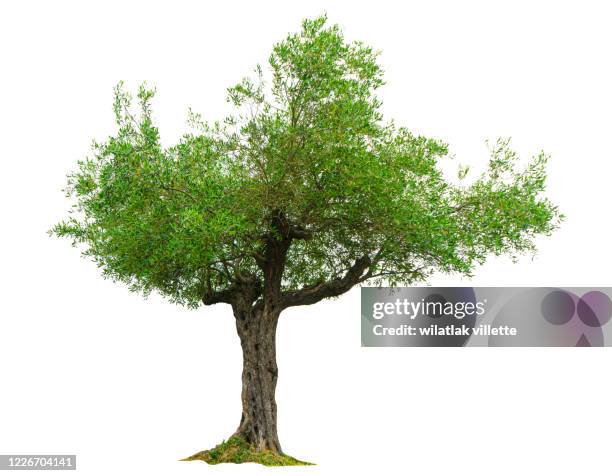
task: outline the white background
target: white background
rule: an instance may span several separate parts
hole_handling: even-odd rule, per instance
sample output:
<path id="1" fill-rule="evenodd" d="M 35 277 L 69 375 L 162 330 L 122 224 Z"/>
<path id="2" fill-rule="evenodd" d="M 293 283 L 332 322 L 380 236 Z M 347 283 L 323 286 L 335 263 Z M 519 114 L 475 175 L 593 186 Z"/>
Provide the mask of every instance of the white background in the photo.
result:
<path id="1" fill-rule="evenodd" d="M 189 105 L 212 120 L 228 112 L 223 90 L 267 59 L 272 43 L 299 28 L 300 19 L 327 11 L 332 21 L 342 24 L 348 39 L 361 39 L 381 50 L 387 83 L 382 93 L 385 114 L 417 132 L 447 140 L 458 161 L 478 168 L 487 162 L 485 139 L 512 135 L 515 148 L 526 158 L 543 149 L 551 154 L 549 195 L 568 217 L 555 236 L 539 240 L 539 255 L 519 260 L 493 259 L 470 280 L 455 276 L 432 276 L 429 285 L 510 285 L 610 286 L 610 203 L 612 82 L 610 13 L 605 2 L 443 2 L 430 0 L 418 2 L 167 2 L 164 6 L 151 2 L 4 2 L 0 8 L 1 265 L 0 378 L 0 453 L 77 453 L 80 475 L 268 474 L 272 471 L 316 475 L 351 473 L 440 475 L 445 474 L 609 474 L 611 349 L 460 349 L 360 348 L 359 291 L 354 290 L 335 301 L 285 312 L 278 333 L 279 382 L 277 395 L 281 443 L 288 454 L 318 463 L 315 467 L 272 469 L 251 465 L 210 467 L 200 462 L 184 463 L 176 460 L 214 445 L 231 434 L 239 422 L 241 354 L 229 308 L 220 306 L 187 312 L 155 297 L 145 300 L 100 277 L 97 269 L 65 241 L 48 238 L 46 230 L 65 215 L 69 205 L 61 191 L 65 175 L 89 150 L 90 141 L 113 133 L 112 88 L 122 78 L 133 91 L 143 79 L 159 89 L 154 105 L 164 143 L 169 144 L 182 134 Z"/>

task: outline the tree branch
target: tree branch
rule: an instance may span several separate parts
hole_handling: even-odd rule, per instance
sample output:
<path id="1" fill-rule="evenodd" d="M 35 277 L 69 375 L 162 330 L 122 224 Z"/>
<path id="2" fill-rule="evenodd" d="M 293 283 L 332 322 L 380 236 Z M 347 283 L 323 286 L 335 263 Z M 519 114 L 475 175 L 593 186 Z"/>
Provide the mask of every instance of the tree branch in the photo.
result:
<path id="1" fill-rule="evenodd" d="M 285 293 L 281 296 L 281 309 L 293 306 L 308 305 L 316 303 L 323 299 L 338 296 L 348 291 L 355 285 L 366 280 L 370 277 L 370 272 L 365 272 L 372 264 L 372 260 L 367 255 L 358 259 L 347 271 L 343 276 L 327 282 L 305 287 L 297 291 Z"/>
<path id="2" fill-rule="evenodd" d="M 213 291 L 209 284 L 208 289 L 202 297 L 202 301 L 204 305 L 212 305 L 220 303 L 225 303 L 233 306 L 239 301 L 247 302 L 250 305 L 262 294 L 262 285 L 260 281 L 256 276 L 248 274 L 244 275 L 240 273 L 235 279 L 232 285 L 220 291 Z"/>
<path id="3" fill-rule="evenodd" d="M 313 231 L 305 228 L 299 225 L 295 226 L 292 226 L 290 230 L 290 237 L 296 239 L 310 240 L 313 236 Z"/>
<path id="4" fill-rule="evenodd" d="M 212 305 L 220 303 L 224 303 L 231 304 L 234 294 L 234 288 L 229 288 L 224 290 L 216 292 L 209 292 L 203 296 L 202 301 L 204 305 Z"/>

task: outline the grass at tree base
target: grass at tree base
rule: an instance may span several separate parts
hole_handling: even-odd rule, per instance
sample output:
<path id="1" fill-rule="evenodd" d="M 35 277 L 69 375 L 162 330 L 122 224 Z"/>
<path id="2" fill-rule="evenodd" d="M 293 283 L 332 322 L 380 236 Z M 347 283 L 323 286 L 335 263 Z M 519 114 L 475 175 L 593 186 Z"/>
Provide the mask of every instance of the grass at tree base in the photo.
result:
<path id="1" fill-rule="evenodd" d="M 268 466 L 287 466 L 312 465 L 313 463 L 304 462 L 287 455 L 281 454 L 266 450 L 262 451 L 258 451 L 251 445 L 243 439 L 237 436 L 233 436 L 212 449 L 199 452 L 180 461 L 202 461 L 214 465 L 224 463 L 233 463 L 237 464 L 246 463 L 256 463 Z"/>

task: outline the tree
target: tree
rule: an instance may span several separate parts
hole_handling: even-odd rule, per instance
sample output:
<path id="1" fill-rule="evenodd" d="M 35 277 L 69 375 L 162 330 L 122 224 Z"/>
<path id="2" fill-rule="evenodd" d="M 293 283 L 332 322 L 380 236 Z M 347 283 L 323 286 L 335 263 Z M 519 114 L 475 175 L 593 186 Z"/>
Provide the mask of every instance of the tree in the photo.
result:
<path id="1" fill-rule="evenodd" d="M 347 42 L 338 26 L 328 26 L 324 17 L 304 21 L 301 30 L 273 46 L 267 74 L 258 66 L 253 76 L 228 89 L 228 98 L 237 113 L 220 122 L 207 123 L 197 114 L 189 115 L 194 128 L 172 147 L 162 147 L 150 106 L 154 92 L 143 85 L 138 91 L 139 113 L 133 112 L 132 98 L 120 85 L 116 88 L 114 108 L 119 131 L 102 143 L 94 143 L 92 156 L 80 162 L 77 171 L 69 176 L 67 193 L 77 201 L 73 215 L 53 228 L 55 235 L 68 237 L 99 265 L 104 275 L 145 294 L 155 291 L 177 303 L 194 308 L 222 303 L 231 305 L 243 351 L 242 414 L 236 434 L 254 450 L 283 454 L 277 434 L 275 334 L 280 313 L 293 306 L 309 305 L 341 295 L 357 284 L 407 284 L 422 280 L 435 271 L 469 274 L 489 256 L 534 250 L 535 235 L 553 232 L 562 217 L 555 206 L 541 196 L 545 185 L 547 156 L 542 152 L 521 168 L 506 139 L 494 143 L 487 171 L 467 184 L 462 180 L 468 170 L 460 170 L 460 180 L 447 180 L 438 163 L 449 154 L 446 145 L 438 140 L 418 136 L 383 119 L 376 91 L 384 82 L 375 51 L 360 42 Z"/>

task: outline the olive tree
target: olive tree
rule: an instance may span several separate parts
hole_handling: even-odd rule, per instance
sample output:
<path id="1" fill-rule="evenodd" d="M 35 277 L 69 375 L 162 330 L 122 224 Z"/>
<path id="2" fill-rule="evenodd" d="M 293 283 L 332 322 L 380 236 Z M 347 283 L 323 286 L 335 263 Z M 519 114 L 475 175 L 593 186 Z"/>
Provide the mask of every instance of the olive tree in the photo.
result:
<path id="1" fill-rule="evenodd" d="M 74 211 L 52 230 L 57 236 L 68 237 L 97 263 L 105 276 L 145 294 L 156 292 L 179 304 L 195 308 L 223 303 L 231 306 L 243 352 L 242 413 L 236 434 L 256 450 L 283 454 L 277 433 L 275 334 L 280 315 L 289 307 L 311 305 L 341 295 L 357 285 L 408 284 L 423 280 L 434 272 L 469 274 L 490 255 L 516 254 L 534 249 L 535 235 L 551 233 L 561 218 L 556 207 L 541 195 L 545 186 L 547 156 L 543 152 L 522 165 L 505 139 L 493 144 L 487 170 L 470 179 L 447 177 L 439 162 L 449 155 L 446 143 L 414 134 L 383 119 L 377 91 L 383 84 L 383 73 L 377 61 L 378 52 L 360 42 L 347 42 L 340 28 L 322 17 L 304 21 L 301 30 L 274 45 L 266 68 L 257 67 L 252 75 L 227 90 L 233 113 L 219 122 L 208 122 L 191 112 L 189 131 L 173 146 L 162 146 L 150 106 L 154 91 L 141 85 L 135 102 L 120 84 L 115 91 L 116 134 L 94 145 L 92 152 L 69 177 L 67 191 L 74 200 Z"/>

